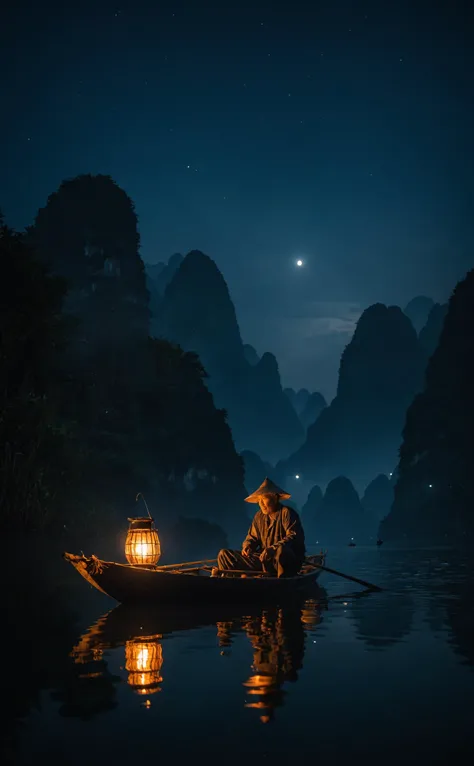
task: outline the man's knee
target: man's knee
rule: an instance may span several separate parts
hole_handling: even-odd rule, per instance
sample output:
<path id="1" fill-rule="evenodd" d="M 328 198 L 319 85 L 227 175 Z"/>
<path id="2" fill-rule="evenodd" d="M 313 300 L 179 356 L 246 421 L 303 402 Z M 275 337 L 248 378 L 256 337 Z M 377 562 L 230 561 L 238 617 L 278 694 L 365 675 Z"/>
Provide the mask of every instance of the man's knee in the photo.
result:
<path id="1" fill-rule="evenodd" d="M 275 551 L 274 558 L 275 562 L 277 563 L 281 562 L 285 562 L 285 560 L 288 560 L 288 551 L 285 550 L 283 546 L 278 546 Z"/>
<path id="2" fill-rule="evenodd" d="M 228 568 L 228 564 L 231 558 L 232 551 L 228 549 L 221 549 L 219 552 L 217 557 L 218 567 L 222 569 Z"/>
<path id="3" fill-rule="evenodd" d="M 283 573 L 290 575 L 298 574 L 297 573 L 300 567 L 297 558 L 291 549 L 287 549 L 283 546 L 279 546 L 275 553 L 274 562 L 279 576 Z"/>

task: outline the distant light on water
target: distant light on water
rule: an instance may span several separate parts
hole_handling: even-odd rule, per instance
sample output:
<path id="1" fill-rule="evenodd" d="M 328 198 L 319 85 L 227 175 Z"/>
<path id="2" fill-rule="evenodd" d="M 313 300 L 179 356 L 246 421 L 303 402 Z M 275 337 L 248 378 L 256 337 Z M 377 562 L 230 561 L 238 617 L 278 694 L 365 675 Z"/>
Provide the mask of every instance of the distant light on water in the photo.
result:
<path id="1" fill-rule="evenodd" d="M 297 262 L 296 263 L 297 267 L 302 267 L 304 264 L 303 260 L 299 259 L 295 261 Z"/>
<path id="2" fill-rule="evenodd" d="M 295 479 L 299 479 L 300 477 L 299 473 L 298 475 L 297 473 L 295 476 Z"/>
<path id="3" fill-rule="evenodd" d="M 389 474 L 389 477 L 392 477 L 393 473 L 391 471 Z"/>
<path id="4" fill-rule="evenodd" d="M 432 489 L 433 485 L 431 483 L 428 485 L 430 489 L 431 487 Z"/>

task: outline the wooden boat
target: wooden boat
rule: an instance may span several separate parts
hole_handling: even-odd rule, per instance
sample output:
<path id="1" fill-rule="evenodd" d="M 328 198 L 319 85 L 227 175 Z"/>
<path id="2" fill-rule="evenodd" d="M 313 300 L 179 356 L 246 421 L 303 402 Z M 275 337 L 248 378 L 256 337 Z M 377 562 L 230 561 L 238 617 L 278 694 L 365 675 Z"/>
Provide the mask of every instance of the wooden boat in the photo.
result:
<path id="1" fill-rule="evenodd" d="M 321 573 L 326 554 L 322 552 L 316 555 L 307 557 L 298 575 L 286 578 L 279 578 L 258 572 L 241 573 L 237 572 L 229 572 L 223 577 L 211 576 L 213 561 L 203 561 L 163 566 L 135 566 L 101 560 L 95 556 L 88 557 L 65 552 L 64 557 L 82 576 L 88 582 L 103 593 L 121 603 L 166 603 L 189 602 L 200 603 L 211 602 L 215 603 L 232 601 L 242 603 L 247 601 L 278 598 L 299 592 L 314 584 Z"/>

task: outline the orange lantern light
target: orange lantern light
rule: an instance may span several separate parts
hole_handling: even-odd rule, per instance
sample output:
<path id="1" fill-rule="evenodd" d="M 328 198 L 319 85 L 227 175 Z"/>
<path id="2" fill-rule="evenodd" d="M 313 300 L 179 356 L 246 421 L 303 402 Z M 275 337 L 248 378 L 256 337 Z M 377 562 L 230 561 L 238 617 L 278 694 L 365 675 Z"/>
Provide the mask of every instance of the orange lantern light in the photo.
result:
<path id="1" fill-rule="evenodd" d="M 126 669 L 129 673 L 128 678 L 128 683 L 138 695 L 149 695 L 155 693 L 160 690 L 159 684 L 163 681 L 160 672 L 163 663 L 162 650 L 162 646 L 158 640 L 161 636 L 155 635 L 136 638 L 127 641 L 125 650 L 126 658 Z"/>
<path id="2" fill-rule="evenodd" d="M 129 526 L 125 546 L 125 554 L 129 564 L 136 566 L 145 566 L 156 565 L 161 555 L 161 546 L 157 531 L 145 500 L 142 494 L 138 492 L 136 500 L 141 496 L 144 501 L 148 513 L 148 517 L 140 517 L 128 518 Z"/>
<path id="3" fill-rule="evenodd" d="M 142 517 L 128 519 L 130 524 L 125 545 L 125 555 L 130 565 L 139 566 L 156 565 L 161 555 L 161 547 L 157 531 L 152 518 Z"/>

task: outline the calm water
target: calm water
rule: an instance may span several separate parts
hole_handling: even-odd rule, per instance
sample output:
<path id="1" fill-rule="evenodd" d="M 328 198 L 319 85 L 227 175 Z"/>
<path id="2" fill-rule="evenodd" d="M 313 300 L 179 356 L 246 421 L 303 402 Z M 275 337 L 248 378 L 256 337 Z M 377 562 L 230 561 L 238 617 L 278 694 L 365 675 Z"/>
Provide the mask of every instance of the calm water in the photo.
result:
<path id="1" fill-rule="evenodd" d="M 412 763 L 468 763 L 474 754 L 474 608 L 472 563 L 448 550 L 399 551 L 384 548 L 331 550 L 327 564 L 384 586 L 384 593 L 361 594 L 361 587 L 325 573 L 310 600 L 281 608 L 227 608 L 135 612 L 118 606 L 93 590 L 71 569 L 74 578 L 66 581 L 66 606 L 58 608 L 54 597 L 23 606 L 20 647 L 28 658 L 14 689 L 3 689 L 21 722 L 11 729 L 10 758 L 19 764 L 55 763 L 62 764 L 124 764 L 144 762 L 179 764 L 191 758 L 194 763 L 288 762 L 301 758 L 335 763 Z"/>

